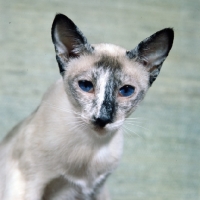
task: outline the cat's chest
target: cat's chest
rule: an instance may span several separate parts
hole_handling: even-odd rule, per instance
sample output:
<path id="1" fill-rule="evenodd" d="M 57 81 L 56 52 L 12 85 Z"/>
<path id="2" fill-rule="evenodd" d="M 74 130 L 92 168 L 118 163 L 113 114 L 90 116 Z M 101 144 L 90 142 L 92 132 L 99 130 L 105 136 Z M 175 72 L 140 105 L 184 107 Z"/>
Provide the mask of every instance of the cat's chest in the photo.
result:
<path id="1" fill-rule="evenodd" d="M 74 188 L 75 192 L 76 193 L 81 194 L 81 197 L 88 197 L 85 199 L 89 199 L 92 195 L 94 195 L 100 190 L 110 173 L 108 172 L 104 172 L 106 173 L 103 173 L 94 177 L 93 177 L 90 175 L 89 175 L 85 177 L 78 178 L 78 177 L 67 176 L 65 177 L 69 183 L 70 186 L 73 191 Z"/>
<path id="2" fill-rule="evenodd" d="M 91 200 L 98 194 L 102 187 L 105 181 L 109 174 L 108 172 L 104 173 L 98 175 L 98 174 L 95 175 L 89 172 L 86 174 L 82 174 L 82 176 L 78 176 L 69 174 L 65 174 L 64 176 L 60 176 L 49 183 L 46 188 L 44 195 L 45 199 L 54 200 L 66 199 L 67 196 L 69 200 L 70 199 Z"/>
<path id="3" fill-rule="evenodd" d="M 117 166 L 121 156 L 121 151 L 119 147 L 118 145 L 118 147 L 115 151 L 111 151 L 109 147 L 104 147 L 99 149 L 91 159 L 86 162 L 88 163 L 83 163 L 83 166 L 78 169 L 73 168 L 73 171 L 71 171 L 65 174 L 65 179 L 75 187 L 79 192 L 80 193 L 85 196 L 90 196 L 93 194 L 97 193 L 98 191 L 103 185 L 107 178 Z"/>
<path id="4" fill-rule="evenodd" d="M 121 152 L 120 148 L 117 149 L 113 151 L 111 151 L 109 147 L 104 147 L 100 149 L 94 154 L 94 155 L 89 158 L 88 156 L 84 157 L 84 156 L 78 161 L 81 161 L 70 166 L 66 172 L 65 175 L 68 180 L 72 182 L 76 185 L 79 185 L 85 187 L 87 186 L 92 187 L 90 186 L 95 185 L 98 183 L 114 170 L 117 166 L 121 157 Z"/>

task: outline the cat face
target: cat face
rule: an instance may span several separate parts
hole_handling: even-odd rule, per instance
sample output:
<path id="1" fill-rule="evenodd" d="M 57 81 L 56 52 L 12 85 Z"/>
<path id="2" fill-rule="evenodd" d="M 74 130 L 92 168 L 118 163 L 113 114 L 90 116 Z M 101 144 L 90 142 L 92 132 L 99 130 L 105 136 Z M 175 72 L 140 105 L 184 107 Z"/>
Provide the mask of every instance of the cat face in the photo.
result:
<path id="1" fill-rule="evenodd" d="M 90 54 L 81 55 L 79 58 L 69 61 L 68 66 L 63 76 L 67 94 L 75 108 L 82 116 L 82 120 L 92 128 L 97 130 L 106 129 L 109 131 L 114 131 L 120 127 L 127 116 L 135 110 L 136 106 L 143 98 L 149 86 L 149 78 L 147 70 L 141 65 L 129 59 L 126 55 L 126 50 L 117 46 L 104 44 L 94 46 L 94 51 Z"/>
<path id="2" fill-rule="evenodd" d="M 120 47 L 114 45 L 108 44 L 90 45 L 82 33 L 71 20 L 62 14 L 58 14 L 54 20 L 52 28 L 52 39 L 55 46 L 56 56 L 60 71 L 63 77 L 65 89 L 68 97 L 75 111 L 80 113 L 82 121 L 92 129 L 99 133 L 112 132 L 116 131 L 123 123 L 124 119 L 130 115 L 136 108 L 138 104 L 144 97 L 148 89 L 156 78 L 159 73 L 161 67 L 171 48 L 173 40 L 173 29 L 165 29 L 158 32 L 141 42 L 135 49 L 128 51 Z"/>

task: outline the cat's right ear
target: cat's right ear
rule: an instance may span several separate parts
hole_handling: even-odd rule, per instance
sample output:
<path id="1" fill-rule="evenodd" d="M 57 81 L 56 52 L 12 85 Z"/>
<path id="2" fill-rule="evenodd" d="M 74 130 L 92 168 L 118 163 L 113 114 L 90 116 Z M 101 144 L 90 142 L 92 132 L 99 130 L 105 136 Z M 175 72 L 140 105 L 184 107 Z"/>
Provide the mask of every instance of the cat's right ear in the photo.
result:
<path id="1" fill-rule="evenodd" d="M 127 55 L 130 59 L 134 59 L 145 67 L 149 72 L 149 86 L 150 84 L 150 87 L 157 77 L 160 71 L 162 65 L 164 61 L 168 55 L 171 49 L 173 42 L 174 36 L 174 32 L 172 28 L 166 28 L 164 29 L 159 31 L 147 38 L 141 42 L 139 44 L 137 47 L 130 51 L 127 51 Z"/>
<path id="2" fill-rule="evenodd" d="M 62 73 L 66 70 L 67 64 L 69 60 L 70 59 L 79 57 L 83 52 L 87 52 L 88 53 L 92 52 L 93 48 L 90 44 L 89 45 L 86 38 L 75 24 L 66 16 L 62 14 L 57 14 L 53 22 L 51 32 L 53 44 L 54 44 L 56 53 L 56 58 L 59 66 L 60 72 L 61 73 Z"/>

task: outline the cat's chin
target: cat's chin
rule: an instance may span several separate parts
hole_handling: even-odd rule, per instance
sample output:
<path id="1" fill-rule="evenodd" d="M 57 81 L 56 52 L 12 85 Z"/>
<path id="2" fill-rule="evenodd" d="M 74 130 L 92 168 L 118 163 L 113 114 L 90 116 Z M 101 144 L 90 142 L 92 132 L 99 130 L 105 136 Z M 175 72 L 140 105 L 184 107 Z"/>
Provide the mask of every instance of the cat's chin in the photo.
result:
<path id="1" fill-rule="evenodd" d="M 102 136 L 107 134 L 108 133 L 105 128 L 101 128 L 95 127 L 93 129 L 96 134 Z"/>
<path id="2" fill-rule="evenodd" d="M 94 126 L 93 129 L 93 130 L 97 135 L 101 136 L 109 134 L 109 130 L 108 132 L 107 128 L 103 127 L 104 128 Z"/>

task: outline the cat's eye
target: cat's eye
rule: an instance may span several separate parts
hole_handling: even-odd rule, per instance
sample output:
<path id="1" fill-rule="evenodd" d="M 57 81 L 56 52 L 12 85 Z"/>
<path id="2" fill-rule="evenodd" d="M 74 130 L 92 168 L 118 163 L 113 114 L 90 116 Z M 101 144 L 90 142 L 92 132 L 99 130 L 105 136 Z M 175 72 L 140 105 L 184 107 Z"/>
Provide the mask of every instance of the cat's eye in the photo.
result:
<path id="1" fill-rule="evenodd" d="M 119 89 L 119 92 L 120 96 L 125 97 L 131 96 L 134 92 L 135 91 L 135 87 L 134 87 L 130 85 L 126 85 L 122 87 Z"/>
<path id="2" fill-rule="evenodd" d="M 93 92 L 94 88 L 92 82 L 85 80 L 82 80 L 78 81 L 78 84 L 81 89 L 86 92 L 91 93 Z"/>

